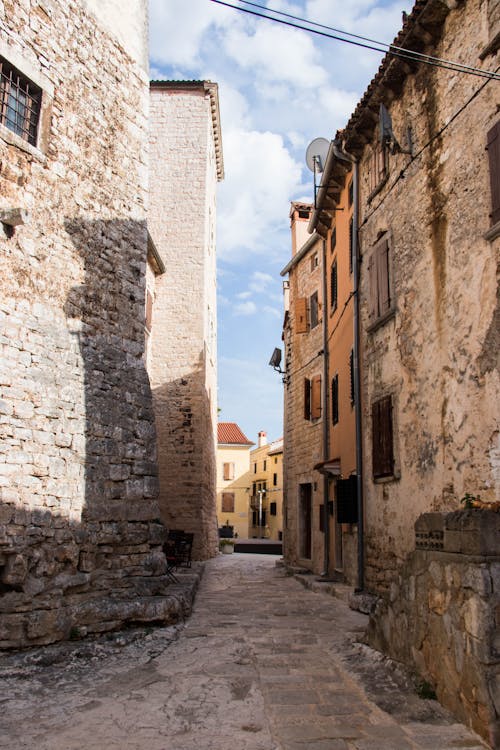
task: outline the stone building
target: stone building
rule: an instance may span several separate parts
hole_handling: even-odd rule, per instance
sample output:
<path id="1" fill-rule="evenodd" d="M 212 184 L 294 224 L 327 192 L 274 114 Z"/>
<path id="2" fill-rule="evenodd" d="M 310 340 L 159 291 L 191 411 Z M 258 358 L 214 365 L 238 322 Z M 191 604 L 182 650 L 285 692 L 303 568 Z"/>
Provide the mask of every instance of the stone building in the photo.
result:
<path id="1" fill-rule="evenodd" d="M 131 0 L 124 15 L 108 0 L 69 3 L 53 0 L 48 4 L 5 3 L 0 5 L 0 219 L 0 276 L 3 282 L 0 309 L 0 647 L 14 647 L 51 642 L 78 633 L 105 631 L 128 621 L 168 620 L 169 599 L 163 597 L 165 561 L 161 548 L 164 530 L 159 520 L 155 430 L 150 386 L 144 363 L 148 118 L 147 17 L 145 1 Z"/>
<path id="2" fill-rule="evenodd" d="M 289 564 L 302 566 L 320 572 L 324 563 L 324 544 L 322 528 L 321 509 L 325 499 L 325 489 L 322 476 L 315 467 L 328 457 L 323 455 L 323 432 L 326 426 L 324 419 L 324 384 L 323 286 L 324 251 L 322 238 L 315 233 L 308 237 L 307 231 L 312 209 L 312 205 L 293 202 L 291 208 L 292 258 L 280 274 L 288 276 L 288 309 L 285 314 L 283 337 L 285 353 L 284 438 L 284 501 L 285 505 L 283 555 Z"/>
<path id="3" fill-rule="evenodd" d="M 249 507 L 251 488 L 250 465 L 250 451 L 254 443 L 248 439 L 236 423 L 228 422 L 218 422 L 217 472 L 217 512 L 218 526 L 229 525 L 233 527 L 233 533 L 240 538 L 247 538 L 249 527 Z"/>
<path id="4" fill-rule="evenodd" d="M 266 431 L 260 431 L 258 435 L 258 443 L 256 448 L 251 451 L 250 458 L 250 474 L 251 484 L 249 530 L 248 537 L 253 538 L 265 538 L 281 542 L 283 534 L 283 438 L 268 443 Z"/>
<path id="5" fill-rule="evenodd" d="M 148 366 L 153 393 L 158 445 L 161 516 L 169 528 L 178 528 L 195 533 L 193 551 L 194 559 L 206 559 L 217 552 L 216 489 L 217 404 L 216 269 L 215 234 L 217 182 L 224 178 L 217 84 L 206 81 L 152 81 L 151 86 L 150 137 L 150 206 L 148 224 L 152 239 L 167 272 L 156 277 L 152 310 L 152 330 L 149 341 Z"/>

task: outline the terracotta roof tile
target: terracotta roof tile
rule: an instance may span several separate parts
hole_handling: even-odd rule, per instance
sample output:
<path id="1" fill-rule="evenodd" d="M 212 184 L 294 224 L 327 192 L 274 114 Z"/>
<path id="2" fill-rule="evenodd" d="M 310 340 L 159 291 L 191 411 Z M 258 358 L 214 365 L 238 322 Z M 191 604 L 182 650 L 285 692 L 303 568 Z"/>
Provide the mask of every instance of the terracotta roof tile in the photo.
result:
<path id="1" fill-rule="evenodd" d="M 254 445 L 254 443 L 248 439 L 236 423 L 232 422 L 218 422 L 218 444 L 229 444 Z"/>

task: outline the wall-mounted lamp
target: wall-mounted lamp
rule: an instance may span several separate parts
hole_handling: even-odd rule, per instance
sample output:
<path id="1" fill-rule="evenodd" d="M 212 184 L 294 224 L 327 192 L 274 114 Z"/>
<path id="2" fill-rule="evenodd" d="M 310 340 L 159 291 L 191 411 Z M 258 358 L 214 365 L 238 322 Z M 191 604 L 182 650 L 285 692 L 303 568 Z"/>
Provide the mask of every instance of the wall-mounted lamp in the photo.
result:
<path id="1" fill-rule="evenodd" d="M 280 366 L 281 363 L 282 353 L 280 348 L 275 348 L 271 357 L 269 364 L 274 370 L 283 375 L 283 382 L 286 383 L 287 381 L 286 371 L 282 370 Z"/>

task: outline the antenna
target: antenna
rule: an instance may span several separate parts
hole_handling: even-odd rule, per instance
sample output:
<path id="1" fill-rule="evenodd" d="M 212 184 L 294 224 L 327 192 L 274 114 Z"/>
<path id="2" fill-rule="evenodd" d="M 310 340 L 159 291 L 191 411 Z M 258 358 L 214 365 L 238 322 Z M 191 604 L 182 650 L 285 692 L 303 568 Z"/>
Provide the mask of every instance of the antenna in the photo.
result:
<path id="1" fill-rule="evenodd" d="M 317 191 L 316 176 L 317 173 L 321 174 L 324 170 L 329 149 L 330 143 L 327 139 L 319 137 L 312 141 L 307 148 L 306 153 L 306 163 L 308 167 L 314 174 L 314 204 L 316 209 L 316 195 Z"/>

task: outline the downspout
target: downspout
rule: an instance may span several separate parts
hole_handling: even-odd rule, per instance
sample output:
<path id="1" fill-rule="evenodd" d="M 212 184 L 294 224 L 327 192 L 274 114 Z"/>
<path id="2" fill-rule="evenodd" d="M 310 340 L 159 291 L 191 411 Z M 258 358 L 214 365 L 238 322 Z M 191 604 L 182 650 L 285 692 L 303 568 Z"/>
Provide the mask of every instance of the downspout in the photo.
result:
<path id="1" fill-rule="evenodd" d="M 359 306 L 359 296 L 358 292 L 359 278 L 358 239 L 359 213 L 359 169 L 357 159 L 334 143 L 334 152 L 337 158 L 352 164 L 353 168 L 353 227 L 352 250 L 353 285 L 354 308 L 353 321 L 353 349 L 355 416 L 356 448 L 357 505 L 358 517 L 358 586 L 356 592 L 364 591 L 364 512 L 362 434 L 361 413 L 360 359 Z"/>
<path id="2" fill-rule="evenodd" d="M 322 275 L 323 285 L 323 379 L 324 383 L 322 396 L 323 432 L 323 461 L 329 460 L 329 435 L 328 412 L 328 395 L 329 373 L 328 350 L 328 333 L 327 296 L 327 283 L 326 264 L 327 260 L 326 241 L 324 238 L 322 244 L 322 257 L 323 271 Z M 329 574 L 330 560 L 329 547 L 330 549 L 330 536 L 328 502 L 328 491 L 329 481 L 327 473 L 323 473 L 323 507 L 324 529 L 324 565 L 323 576 L 328 578 Z"/>

